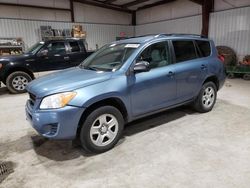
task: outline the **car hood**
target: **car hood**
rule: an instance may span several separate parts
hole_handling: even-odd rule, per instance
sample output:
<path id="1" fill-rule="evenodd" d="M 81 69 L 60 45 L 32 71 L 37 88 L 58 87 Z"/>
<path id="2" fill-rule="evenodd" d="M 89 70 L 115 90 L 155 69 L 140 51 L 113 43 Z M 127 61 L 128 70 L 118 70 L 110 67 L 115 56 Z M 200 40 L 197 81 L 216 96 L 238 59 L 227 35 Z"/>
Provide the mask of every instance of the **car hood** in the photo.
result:
<path id="1" fill-rule="evenodd" d="M 15 55 L 1 56 L 0 58 L 0 62 L 10 62 L 21 61 L 26 59 L 30 57 L 32 55 L 30 54 L 22 54 L 20 55 Z"/>
<path id="2" fill-rule="evenodd" d="M 48 95 L 61 92 L 71 91 L 94 84 L 105 81 L 106 80 L 110 78 L 112 74 L 112 72 L 101 72 L 83 69 L 78 67 L 73 67 L 75 68 L 72 68 L 61 71 L 44 76 L 34 80 L 34 81 L 30 82 L 27 87 L 27 91 L 33 94 L 38 98 L 41 98 Z"/>

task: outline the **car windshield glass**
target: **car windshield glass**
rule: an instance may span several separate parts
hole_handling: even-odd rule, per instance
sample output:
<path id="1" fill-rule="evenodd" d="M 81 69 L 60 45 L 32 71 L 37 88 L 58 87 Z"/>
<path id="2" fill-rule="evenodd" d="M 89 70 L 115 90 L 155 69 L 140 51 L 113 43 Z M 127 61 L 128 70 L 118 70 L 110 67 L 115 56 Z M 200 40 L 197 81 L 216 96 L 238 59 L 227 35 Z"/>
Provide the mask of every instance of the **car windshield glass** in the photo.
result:
<path id="1" fill-rule="evenodd" d="M 29 48 L 26 52 L 26 53 L 30 53 L 35 54 L 44 44 L 44 42 L 39 42 L 35 44 Z"/>
<path id="2" fill-rule="evenodd" d="M 98 71 L 115 71 L 119 69 L 130 56 L 135 50 L 135 49 L 139 47 L 139 44 L 110 44 L 104 46 L 99 50 L 93 54 L 80 65 L 81 68 Z"/>

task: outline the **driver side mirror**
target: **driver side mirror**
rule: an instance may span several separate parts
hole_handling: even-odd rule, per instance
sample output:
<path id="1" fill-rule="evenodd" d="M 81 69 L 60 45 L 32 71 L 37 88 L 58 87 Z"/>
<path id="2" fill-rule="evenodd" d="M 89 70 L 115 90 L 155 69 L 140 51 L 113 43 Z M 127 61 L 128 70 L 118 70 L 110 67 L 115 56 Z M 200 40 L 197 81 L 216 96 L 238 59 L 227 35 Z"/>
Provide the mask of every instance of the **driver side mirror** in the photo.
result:
<path id="1" fill-rule="evenodd" d="M 144 72 L 148 72 L 150 70 L 149 65 L 150 64 L 146 61 L 140 61 L 138 62 L 134 65 L 134 69 L 133 69 L 135 73 Z"/>
<path id="2" fill-rule="evenodd" d="M 43 57 L 48 55 L 48 49 L 44 49 L 42 50 L 38 53 L 38 57 L 39 56 Z"/>

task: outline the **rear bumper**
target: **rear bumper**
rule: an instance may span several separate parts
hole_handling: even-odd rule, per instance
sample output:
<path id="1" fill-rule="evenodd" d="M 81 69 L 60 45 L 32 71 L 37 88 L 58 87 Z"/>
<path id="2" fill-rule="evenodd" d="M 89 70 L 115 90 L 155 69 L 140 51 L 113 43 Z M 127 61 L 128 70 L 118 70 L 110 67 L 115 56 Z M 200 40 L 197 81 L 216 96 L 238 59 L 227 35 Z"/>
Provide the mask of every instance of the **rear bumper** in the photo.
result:
<path id="1" fill-rule="evenodd" d="M 29 100 L 28 100 L 26 104 L 25 110 L 26 112 L 26 118 L 30 123 L 35 130 L 41 135 L 48 138 L 57 139 L 74 139 L 76 136 L 76 134 L 78 126 L 81 116 L 84 111 L 84 108 L 82 108 L 71 106 L 66 106 L 62 108 L 58 109 L 46 110 L 33 110 Z"/>

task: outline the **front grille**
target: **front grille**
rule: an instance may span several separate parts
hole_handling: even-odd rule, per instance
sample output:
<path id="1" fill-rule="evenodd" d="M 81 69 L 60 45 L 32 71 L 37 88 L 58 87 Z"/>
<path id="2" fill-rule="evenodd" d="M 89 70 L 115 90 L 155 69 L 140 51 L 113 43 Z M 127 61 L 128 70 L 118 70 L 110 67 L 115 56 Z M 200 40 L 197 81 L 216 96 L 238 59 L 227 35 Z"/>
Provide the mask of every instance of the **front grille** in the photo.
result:
<path id="1" fill-rule="evenodd" d="M 29 101 L 31 106 L 33 107 L 35 103 L 36 97 L 34 94 L 30 93 L 29 92 L 29 96 L 30 100 Z"/>
<path id="2" fill-rule="evenodd" d="M 32 101 L 35 101 L 36 100 L 36 96 L 34 94 L 30 93 L 29 92 L 29 96 Z"/>
<path id="3" fill-rule="evenodd" d="M 52 126 L 51 124 L 51 128 L 50 135 L 55 135 L 57 133 L 58 125 L 57 124 L 53 124 Z"/>
<path id="4" fill-rule="evenodd" d="M 58 129 L 58 125 L 56 122 L 55 124 L 51 124 L 45 125 L 43 127 L 43 131 L 42 129 L 43 134 L 47 135 L 48 136 L 53 136 L 57 133 Z"/>

